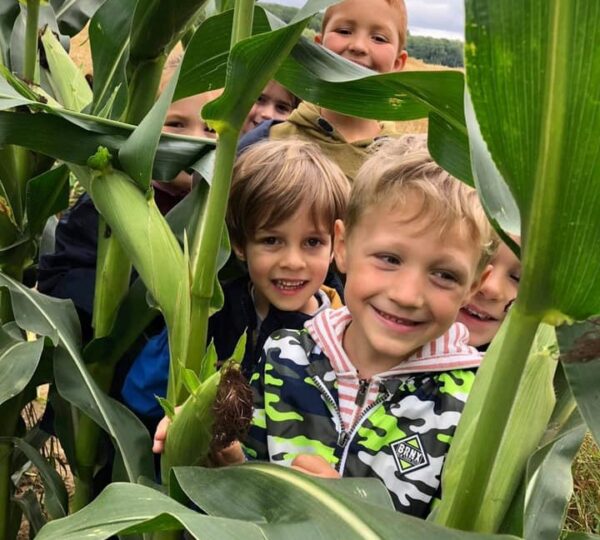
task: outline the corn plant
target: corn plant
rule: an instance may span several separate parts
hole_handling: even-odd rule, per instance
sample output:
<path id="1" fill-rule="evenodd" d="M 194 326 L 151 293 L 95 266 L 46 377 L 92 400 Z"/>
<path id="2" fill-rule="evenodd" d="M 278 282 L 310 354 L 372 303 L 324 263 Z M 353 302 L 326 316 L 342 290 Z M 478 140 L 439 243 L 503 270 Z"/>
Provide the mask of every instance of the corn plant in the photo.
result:
<path id="1" fill-rule="evenodd" d="M 80 537 L 86 531 L 104 539 L 111 535 L 187 529 L 196 536 L 287 536 L 316 532 L 361 537 L 454 538 L 463 534 L 394 513 L 380 485 L 361 481 L 326 483 L 266 464 L 219 470 L 164 468 L 171 498 L 143 485 L 152 474 L 148 436 L 130 413 L 104 395 L 117 358 L 156 311 L 145 304 L 144 285 L 167 322 L 171 357 L 167 410 L 183 402 L 202 368 L 208 314 L 220 304 L 214 278 L 222 245 L 223 218 L 238 132 L 248 109 L 272 76 L 304 99 L 341 112 L 369 118 L 400 120 L 429 117 L 429 150 L 442 166 L 466 182 L 477 183 L 492 219 L 513 232 L 518 208 L 523 228 L 524 291 L 486 359 L 455 440 L 444 479 L 442 503 L 432 518 L 440 524 L 488 533 L 505 530 L 519 537 L 559 531 L 562 520 L 540 510 L 546 503 L 559 504 L 569 487 L 563 459 L 573 454 L 584 429 L 570 394 L 571 387 L 584 417 L 597 434 L 597 392 L 581 382 L 598 368 L 593 353 L 581 356 L 579 338 L 561 330 L 560 349 L 574 351 L 556 378 L 564 383 L 556 404 L 549 388 L 557 349 L 551 328 L 538 323 L 558 323 L 565 315 L 579 320 L 599 312 L 590 277 L 597 262 L 598 219 L 593 213 L 595 167 L 595 149 L 591 144 L 551 143 L 554 111 L 581 119 L 586 142 L 597 129 L 598 68 L 589 60 L 598 43 L 593 2 L 506 2 L 492 10 L 490 1 L 468 0 L 467 73 L 472 104 L 463 105 L 463 76 L 455 71 L 374 75 L 299 37 L 310 15 L 334 2 L 310 0 L 287 27 L 269 17 L 251 1 L 237 0 L 235 9 L 210 16 L 194 30 L 203 2 L 187 0 L 176 7 L 164 0 L 107 0 L 69 19 L 80 22 L 93 13 L 89 31 L 95 70 L 92 103 L 77 111 L 88 98 L 83 90 L 69 93 L 67 85 L 42 83 L 42 68 L 33 60 L 32 31 L 22 33 L 30 78 L 5 69 L 0 84 L 0 146 L 11 149 L 15 171 L 30 167 L 38 155 L 50 156 L 66 166 L 49 169 L 65 186 L 66 167 L 83 183 L 101 214 L 99 274 L 94 311 L 95 338 L 86 352 L 90 368 L 83 364 L 75 313 L 69 303 L 48 299 L 20 284 L 18 272 L 2 277 L 6 361 L 12 370 L 1 404 L 16 418 L 29 389 L 40 381 L 41 370 L 56 385 L 55 408 L 68 411 L 67 401 L 84 414 L 56 423 L 77 478 L 76 510 L 88 502 L 99 427 L 110 434 L 119 454 L 115 478 L 132 482 L 110 486 L 98 499 L 72 517 L 44 526 L 39 538 Z M 187 200 L 187 218 L 174 218 L 184 232 L 179 242 L 152 202 L 150 178 L 167 179 L 200 160 L 209 142 L 159 135 L 169 101 L 225 85 L 224 94 L 202 111 L 220 136 L 211 187 L 201 186 Z M 3 22 L 20 18 L 23 28 L 37 28 L 40 15 L 34 2 L 27 11 L 4 0 L 0 47 L 19 62 L 18 27 Z M 164 61 L 173 44 L 185 34 L 187 45 L 181 67 L 156 103 L 154 97 Z M 569 73 L 558 69 L 557 42 L 591 53 L 576 55 L 576 84 L 572 92 L 560 90 Z M 60 485 L 46 467 L 45 479 L 53 518 L 66 514 L 66 504 Z M 66 59 L 47 34 L 48 76 L 59 80 Z M 550 229 L 566 252 L 551 262 L 560 279 L 548 279 Z M 11 427 L 0 442 L 6 457 L 26 448 Z M 28 223 L 41 223 L 63 203 L 29 208 Z M 187 453 L 185 437 L 178 437 L 184 446 L 171 449 L 167 459 L 176 464 Z M 9 508 L 10 482 L 0 473 L 2 507 Z M 74 13 L 58 0 L 40 8 L 51 19 L 52 10 Z M 542 472 L 563 478 L 560 491 L 543 483 Z M 559 198 L 574 217 L 561 228 Z M 131 263 L 143 281 L 127 291 Z M 518 75 L 495 68 L 498 59 L 518 70 Z M 500 79 L 512 101 L 494 95 Z M 527 434 L 523 451 L 514 451 L 514 438 Z M 44 340 L 25 341 L 22 330 L 35 333 Z M 191 501 L 207 515 L 198 514 L 181 504 Z M 575 194 L 566 192 L 564 177 L 574 181 Z M 142 314 L 139 324 L 118 324 L 132 319 L 131 313 Z M 543 107 L 524 98 L 543 94 Z M 14 369 L 16 351 L 28 361 Z M 576 16 L 586 29 L 576 33 L 573 21 Z M 532 395 L 540 405 L 539 415 L 530 404 Z M 2 474 L 13 466 L 4 457 Z M 30 85 L 38 72 L 41 88 Z M 551 156 L 563 169 L 550 167 Z M 495 490 L 497 478 L 509 477 Z M 15 529 L 5 524 L 4 537 Z M 544 516 L 544 529 L 534 518 Z"/>
<path id="2" fill-rule="evenodd" d="M 21 223 L 37 227 L 30 236 L 33 242 L 45 217 L 66 206 L 67 167 L 85 187 L 100 212 L 98 276 L 94 312 L 94 340 L 82 356 L 75 314 L 68 303 L 48 299 L 20 284 L 20 272 L 8 272 L 9 268 L 24 269 L 33 255 L 3 266 L 3 323 L 46 338 L 51 375 L 42 380 L 54 382 L 53 408 L 68 413 L 56 423 L 77 481 L 73 509 L 81 508 L 89 500 L 99 427 L 111 435 L 119 456 L 116 477 L 134 482 L 151 474 L 148 436 L 133 416 L 105 396 L 116 361 L 144 324 L 131 324 L 132 309 L 145 324 L 156 311 L 144 305 L 144 288 L 136 285 L 127 293 L 131 262 L 163 315 L 170 333 L 171 365 L 168 396 L 172 405 L 182 402 L 186 394 L 183 375 L 188 368 L 197 371 L 205 346 L 206 320 L 210 310 L 218 306 L 219 291 L 213 288 L 228 186 L 240 126 L 255 97 L 279 67 L 278 77 L 301 96 L 331 106 L 330 87 L 352 88 L 367 73 L 305 41 L 295 45 L 309 16 L 328 2 L 310 2 L 291 25 L 272 28 L 263 10 L 255 10 L 252 2 L 239 1 L 235 9 L 207 19 L 189 40 L 182 66 L 158 101 L 154 102 L 160 74 L 169 50 L 188 29 L 188 20 L 195 21 L 203 2 L 190 0 L 176 10 L 165 1 L 109 1 L 86 4 L 85 10 L 73 10 L 71 3 L 52 2 L 49 6 L 33 2 L 21 5 L 3 1 L 2 51 L 4 67 L 1 80 L 0 145 L 15 158 L 3 161 L 19 172 L 18 194 L 31 175 L 20 172 L 38 161 L 47 168 L 44 178 L 62 198 L 53 205 L 35 181 L 31 193 L 45 204 L 30 205 L 28 218 Z M 157 210 L 150 195 L 150 178 L 169 179 L 180 169 L 192 166 L 202 155 L 208 142 L 159 135 L 162 121 L 170 101 L 225 84 L 223 97 L 204 111 L 220 136 L 214 177 L 205 202 L 206 187 L 197 189 L 189 206 L 182 248 Z M 439 132 L 460 132 L 460 142 L 466 149 L 466 135 L 460 102 L 463 78 L 454 72 L 365 79 L 363 90 L 373 94 L 373 107 L 365 115 L 409 119 L 431 114 L 441 117 Z M 73 34 L 93 14 L 89 29 L 94 65 L 93 95 L 47 28 L 42 34 L 45 61 L 38 64 L 37 30 L 47 23 L 52 30 L 69 29 Z M 41 381 L 35 376 L 40 356 L 32 354 L 26 375 L 2 398 L 15 421 L 29 390 Z M 2 509 L 7 516 L 10 493 L 10 462 L 4 459 Z M 324 62 L 338 72 L 339 83 L 331 84 L 322 68 Z M 396 99 L 381 107 L 375 98 L 388 94 L 392 86 Z M 8 208 L 16 215 L 21 199 L 11 194 Z M 24 348 L 40 350 L 42 339 L 30 345 L 20 336 Z M 6 456 L 13 456 L 15 442 L 6 440 Z M 357 112 L 357 103 L 347 100 L 345 112 Z M 10 192 L 10 171 L 1 177 Z M 9 426 L 3 435 L 14 437 L 17 428 Z M 50 156 L 64 165 L 53 169 L 52 160 L 42 156 Z M 310 89 L 303 86 L 308 77 L 316 82 Z M 69 24 L 54 21 L 59 12 Z M 15 528 L 6 524 L 5 536 Z M 128 320 L 127 330 L 117 323 Z"/>

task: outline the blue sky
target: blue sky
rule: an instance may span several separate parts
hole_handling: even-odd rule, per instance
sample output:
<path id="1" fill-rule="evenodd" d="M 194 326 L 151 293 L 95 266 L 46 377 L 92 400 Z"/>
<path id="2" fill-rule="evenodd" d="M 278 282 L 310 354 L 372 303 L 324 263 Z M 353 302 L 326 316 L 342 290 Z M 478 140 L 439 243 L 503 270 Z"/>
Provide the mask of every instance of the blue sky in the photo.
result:
<path id="1" fill-rule="evenodd" d="M 436 37 L 444 37 L 452 39 L 463 39 L 464 15 L 464 7 L 463 0 L 405 0 L 408 12 L 410 32 L 415 35 L 426 35 Z M 298 7 L 303 6 L 306 0 L 264 0 L 274 3 Z"/>

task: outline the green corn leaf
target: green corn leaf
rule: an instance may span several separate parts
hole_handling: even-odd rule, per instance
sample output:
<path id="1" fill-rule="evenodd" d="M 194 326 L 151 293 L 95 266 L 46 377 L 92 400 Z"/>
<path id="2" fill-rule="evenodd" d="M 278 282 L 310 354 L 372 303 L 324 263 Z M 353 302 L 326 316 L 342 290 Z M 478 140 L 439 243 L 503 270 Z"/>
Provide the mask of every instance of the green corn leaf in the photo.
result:
<path id="1" fill-rule="evenodd" d="M 437 161 L 453 174 L 470 184 L 473 183 L 469 160 L 469 149 L 463 111 L 463 94 L 464 80 L 461 73 L 453 71 L 391 73 L 376 75 L 337 56 L 306 39 L 301 39 L 292 50 L 292 54 L 285 59 L 275 76 L 277 80 L 303 99 L 350 115 L 387 120 L 408 120 L 430 116 L 429 150 Z M 178 99 L 224 85 L 231 30 L 232 12 L 226 12 L 206 20 L 200 27 L 187 47 L 174 99 Z M 263 10 L 256 8 L 253 22 L 255 34 L 269 31 L 270 26 Z M 319 6 L 311 4 L 307 14 Z M 453 151 L 447 149 L 450 142 Z"/>
<path id="2" fill-rule="evenodd" d="M 49 68 L 49 80 L 55 95 L 59 102 L 66 108 L 79 112 L 92 102 L 93 95 L 90 86 L 81 72 L 71 59 L 58 40 L 47 27 L 41 35 L 41 40 L 45 53 Z"/>
<path id="3" fill-rule="evenodd" d="M 201 364 L 199 379 L 202 382 L 206 381 L 209 378 L 216 373 L 217 369 L 218 358 L 214 344 L 212 340 L 208 346 L 205 354 Z"/>
<path id="4" fill-rule="evenodd" d="M 19 507 L 29 523 L 30 531 L 35 535 L 47 521 L 43 514 L 40 502 L 32 489 L 29 489 L 24 492 L 22 496 L 15 499 L 15 504 Z"/>
<path id="5" fill-rule="evenodd" d="M 88 158 L 96 152 L 99 146 L 105 146 L 115 157 L 129 135 L 133 130 L 132 126 L 84 115 L 72 116 L 60 116 L 40 113 L 36 114 L 5 112 L 0 112 L 0 144 L 14 144 L 78 165 L 86 165 Z M 174 135 L 162 134 L 157 153 L 152 175 L 154 179 L 167 181 L 173 179 L 182 169 L 186 169 L 195 163 L 209 149 L 214 148 L 214 139 L 199 139 Z M 61 133 L 61 137 L 56 137 L 56 133 Z"/>
<path id="6" fill-rule="evenodd" d="M 185 32 L 188 23 L 203 6 L 207 0 L 181 0 L 177 5 L 177 9 L 173 9 L 173 4 L 168 0 L 138 0 L 131 28 L 130 65 L 133 70 L 139 65 L 154 59 L 171 50 Z"/>
<path id="7" fill-rule="evenodd" d="M 152 459 L 149 451 L 150 441 L 147 431 L 141 422 L 127 409 L 101 392 L 87 370 L 79 354 L 80 342 L 80 332 L 76 313 L 71 302 L 48 297 L 28 288 L 0 273 L 0 285 L 9 288 L 16 323 L 23 329 L 49 338 L 56 348 L 54 358 L 54 372 L 56 385 L 61 395 L 89 416 L 111 436 L 117 449 L 122 457 L 128 477 L 132 482 L 142 475 L 150 477 L 152 473 Z"/>
<path id="8" fill-rule="evenodd" d="M 240 365 L 244 357 L 246 348 L 247 340 L 247 332 L 244 332 L 240 337 L 237 342 L 231 358 L 234 361 Z"/>
<path id="9" fill-rule="evenodd" d="M 542 540 L 561 537 L 565 516 L 573 490 L 571 464 L 580 447 L 586 432 L 585 424 L 576 411 L 572 418 L 560 431 L 555 438 L 545 444 L 531 456 L 527 466 L 526 483 L 527 487 L 525 503 L 523 536 L 529 540 Z"/>
<path id="10" fill-rule="evenodd" d="M 183 384 L 190 395 L 191 394 L 196 395 L 201 387 L 202 385 L 201 379 L 199 377 L 195 372 L 190 369 L 185 368 L 181 370 L 181 373 Z"/>
<path id="11" fill-rule="evenodd" d="M 0 3 L 0 63 L 6 66 L 10 66 L 10 56 L 9 52 L 10 36 L 11 36 L 15 21 L 19 15 L 20 9 L 18 2 L 4 1 Z"/>
<path id="12" fill-rule="evenodd" d="M 27 184 L 26 202 L 27 206 L 28 226 L 31 234 L 36 235 L 41 234 L 47 219 L 68 207 L 69 197 L 69 171 L 66 165 L 62 165 L 30 180 Z"/>
<path id="13" fill-rule="evenodd" d="M 105 0 L 49 0 L 55 12 L 60 30 L 63 34 L 70 36 L 74 36 L 80 32 L 97 9 L 103 4 Z"/>
<path id="14" fill-rule="evenodd" d="M 600 327 L 597 319 L 568 326 L 564 325 L 559 328 L 558 332 L 562 355 L 561 362 L 570 388 L 577 403 L 580 412 L 588 426 L 597 443 L 600 443 L 600 389 L 597 384 L 590 384 L 590 381 L 600 381 Z"/>
<path id="15" fill-rule="evenodd" d="M 549 321 L 558 322 L 567 318 L 582 320 L 600 312 L 600 290 L 597 286 L 597 270 L 600 266 L 600 195 L 598 188 L 600 149 L 596 142 L 600 127 L 600 65 L 596 60 L 600 52 L 600 29 L 596 23 L 600 15 L 600 4 L 583 0 L 569 2 L 538 0 L 534 2 L 469 0 L 466 7 L 467 28 L 465 52 L 469 90 L 482 135 L 497 167 L 517 202 L 523 224 L 523 272 L 520 284 L 520 299 L 528 312 L 538 314 Z"/>
<path id="16" fill-rule="evenodd" d="M 174 418 L 175 414 L 175 408 L 173 404 L 168 400 L 159 396 L 155 396 L 155 397 L 159 403 L 165 414 L 168 418 L 172 420 Z"/>
<path id="17" fill-rule="evenodd" d="M 0 437 L 0 442 L 9 442 L 31 462 L 36 467 L 40 474 L 44 487 L 44 505 L 52 519 L 57 519 L 68 515 L 68 494 L 64 482 L 52 464 L 43 457 L 37 449 L 28 444 L 25 440 L 13 437 Z"/>
<path id="18" fill-rule="evenodd" d="M 30 381 L 36 370 L 41 357 L 44 344 L 44 339 L 39 339 L 32 341 L 27 341 L 22 338 L 18 339 L 13 334 L 9 334 L 4 328 L 0 328 L 0 373 L 2 373 L 2 377 L 0 377 L 0 405 L 22 392 Z"/>
<path id="19" fill-rule="evenodd" d="M 465 115 L 468 128 L 471 152 L 472 167 L 476 186 L 488 216 L 500 226 L 502 230 L 517 236 L 521 236 L 521 223 L 519 210 L 509 188 L 501 175 L 492 159 L 478 124 L 470 95 L 466 90 L 465 95 Z"/>
<path id="20" fill-rule="evenodd" d="M 155 154 L 160 140 L 161 132 L 172 98 L 178 79 L 180 65 L 173 74 L 169 82 L 156 103 L 123 145 L 119 152 L 119 159 L 124 169 L 131 177 L 144 191 L 148 189 L 152 178 L 152 172 Z"/>
<path id="21" fill-rule="evenodd" d="M 252 540 L 265 540 L 259 528 L 254 524 L 216 518 L 199 514 L 154 489 L 145 486 L 127 483 L 113 483 L 108 486 L 93 502 L 80 511 L 66 518 L 53 521 L 44 526 L 35 539 L 40 540 L 79 540 L 83 537 L 92 535 L 95 540 L 107 539 L 119 534 L 138 534 L 159 531 L 175 531 L 186 529 L 196 538 L 217 538 L 225 540 L 237 540 L 241 538 Z"/>
<path id="22" fill-rule="evenodd" d="M 94 96 L 92 113 L 118 120 L 125 109 L 127 100 L 127 81 L 125 69 L 129 54 L 129 36 L 134 11 L 137 0 L 106 0 L 97 11 L 90 22 L 89 33 L 93 64 L 94 76 Z"/>
<path id="23" fill-rule="evenodd" d="M 290 468 L 264 463 L 250 463 L 240 466 L 211 469 L 180 467 L 173 470 L 170 485 L 181 493 L 185 493 L 197 506 L 212 516 L 254 523 L 259 526 L 266 538 L 335 538 L 370 539 L 393 538 L 402 540 L 431 538 L 448 539 L 465 538 L 464 533 L 442 528 L 424 520 L 397 512 L 392 508 L 389 497 L 382 483 L 374 479 L 347 479 L 325 480 L 301 473 Z M 473 534 L 466 536 L 472 540 L 514 538 L 501 535 Z M 227 504 L 233 492 L 239 504 Z"/>

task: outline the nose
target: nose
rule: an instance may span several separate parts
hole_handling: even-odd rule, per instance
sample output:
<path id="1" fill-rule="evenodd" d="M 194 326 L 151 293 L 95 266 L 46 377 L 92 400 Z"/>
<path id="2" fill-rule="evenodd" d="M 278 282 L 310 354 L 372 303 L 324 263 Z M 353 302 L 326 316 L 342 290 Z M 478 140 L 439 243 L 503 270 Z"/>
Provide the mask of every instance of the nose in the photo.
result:
<path id="1" fill-rule="evenodd" d="M 275 109 L 275 105 L 272 103 L 266 103 L 261 105 L 258 111 L 259 115 L 262 120 L 269 120 L 274 118 L 276 113 Z"/>
<path id="2" fill-rule="evenodd" d="M 492 270 L 480 287 L 478 294 L 484 298 L 491 301 L 507 301 L 509 295 L 504 286 L 501 274 L 498 270 L 492 268 Z"/>
<path id="3" fill-rule="evenodd" d="M 296 270 L 304 268 L 306 264 L 300 248 L 294 246 L 290 246 L 285 248 L 282 254 L 280 261 L 280 267 L 288 269 Z"/>
<path id="4" fill-rule="evenodd" d="M 367 36 L 360 32 L 356 32 L 352 34 L 348 47 L 349 51 L 355 54 L 366 54 L 367 50 Z"/>
<path id="5" fill-rule="evenodd" d="M 424 293 L 426 285 L 425 280 L 427 276 L 421 276 L 417 270 L 404 269 L 404 271 L 400 272 L 395 276 L 393 281 L 388 288 L 388 296 L 394 303 L 405 308 L 410 308 L 417 309 L 423 307 L 425 302 Z"/>

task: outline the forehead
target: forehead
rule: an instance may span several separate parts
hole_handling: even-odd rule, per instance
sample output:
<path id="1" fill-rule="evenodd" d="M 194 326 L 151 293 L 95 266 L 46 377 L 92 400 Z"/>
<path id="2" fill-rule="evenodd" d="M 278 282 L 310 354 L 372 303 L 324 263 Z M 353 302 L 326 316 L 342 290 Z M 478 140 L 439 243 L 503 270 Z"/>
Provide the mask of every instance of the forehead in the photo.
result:
<path id="1" fill-rule="evenodd" d="M 403 10 L 393 2 L 386 0 L 346 0 L 327 9 L 324 19 L 324 31 L 333 23 L 338 23 L 344 21 L 350 21 L 359 22 L 363 24 L 378 27 L 386 27 L 400 34 L 402 28 L 406 26 Z"/>
<path id="2" fill-rule="evenodd" d="M 433 259 L 446 259 L 464 263 L 468 269 L 476 267 L 480 257 L 480 249 L 467 228 L 458 224 L 444 227 L 435 224 L 435 217 L 432 211 L 423 211 L 410 204 L 410 196 L 404 204 L 392 203 L 377 205 L 367 209 L 362 213 L 350 235 L 356 238 L 363 248 L 369 250 L 401 250 L 409 246 L 417 247 L 421 254 L 429 256 Z"/>
<path id="3" fill-rule="evenodd" d="M 294 99 L 292 94 L 285 88 L 276 82 L 274 81 L 270 81 L 265 88 L 262 93 L 262 95 L 266 96 L 275 101 L 281 101 L 289 103 L 293 102 Z"/>
<path id="4" fill-rule="evenodd" d="M 318 219 L 318 212 L 313 208 L 308 208 L 305 204 L 300 208 L 290 216 L 283 217 L 276 222 L 273 214 L 266 214 L 263 219 L 257 226 L 257 231 L 280 231 L 284 232 L 291 231 L 298 232 L 299 234 L 312 233 L 329 233 L 330 228 L 323 219 Z"/>

